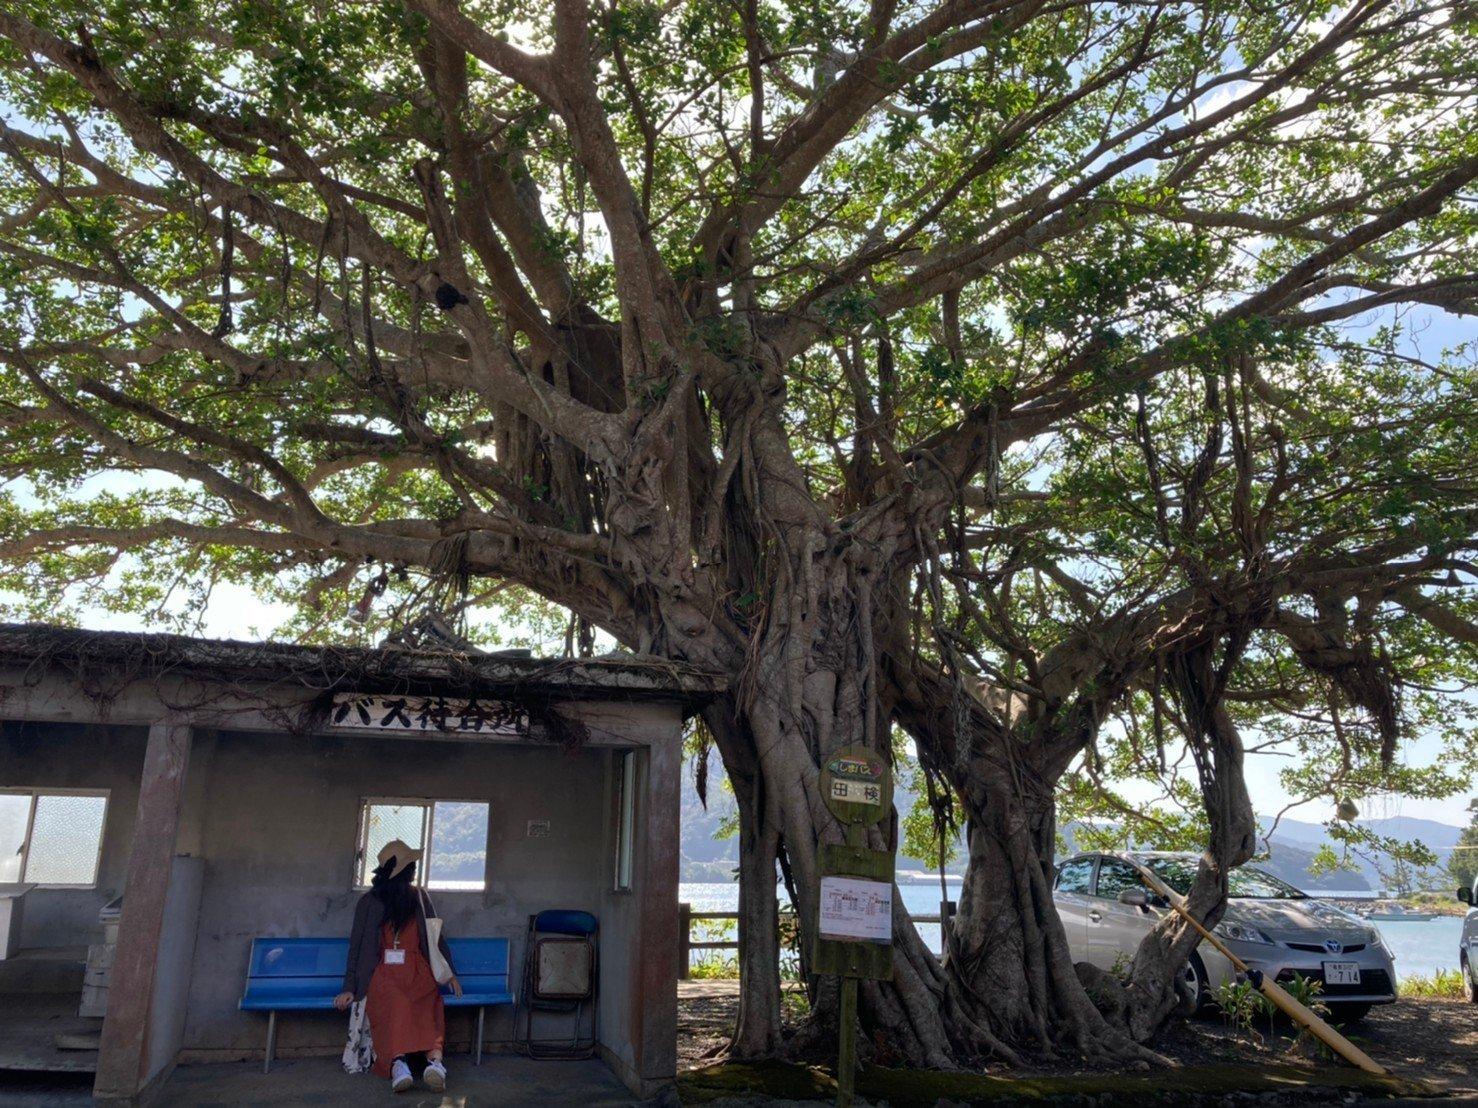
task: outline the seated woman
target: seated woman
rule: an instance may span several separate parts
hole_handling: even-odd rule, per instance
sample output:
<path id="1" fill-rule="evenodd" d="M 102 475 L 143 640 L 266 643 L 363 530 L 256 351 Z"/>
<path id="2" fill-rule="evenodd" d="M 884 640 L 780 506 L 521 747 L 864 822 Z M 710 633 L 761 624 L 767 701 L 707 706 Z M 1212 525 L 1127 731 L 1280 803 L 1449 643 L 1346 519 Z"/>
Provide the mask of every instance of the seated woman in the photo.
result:
<path id="1" fill-rule="evenodd" d="M 430 965 L 426 897 L 413 883 L 421 852 L 396 839 L 381 849 L 370 889 L 358 902 L 352 931 L 343 988 L 334 1004 L 341 1011 L 367 996 L 366 1010 L 375 1053 L 374 1073 L 391 1079 L 392 1091 L 401 1093 L 413 1085 L 410 1056 L 425 1057 L 422 1078 L 429 1089 L 442 1092 L 446 1086 L 447 1074 L 443 1058 L 445 1030 L 444 1004 Z M 440 936 L 439 949 L 448 966 L 454 967 L 445 935 Z M 456 996 L 463 992 L 455 975 L 448 983 Z"/>

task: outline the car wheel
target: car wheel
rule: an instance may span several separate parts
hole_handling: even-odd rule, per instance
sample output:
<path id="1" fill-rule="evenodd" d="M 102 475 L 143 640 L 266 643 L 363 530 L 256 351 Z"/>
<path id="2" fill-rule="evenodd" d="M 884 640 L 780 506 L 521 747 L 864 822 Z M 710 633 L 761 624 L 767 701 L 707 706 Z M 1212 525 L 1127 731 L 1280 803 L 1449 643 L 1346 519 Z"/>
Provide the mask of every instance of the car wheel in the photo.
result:
<path id="1" fill-rule="evenodd" d="M 1474 981 L 1473 970 L 1465 952 L 1460 961 L 1460 965 L 1464 996 L 1469 1003 L 1478 1004 L 1478 982 Z"/>
<path id="2" fill-rule="evenodd" d="M 1210 1002 L 1207 971 L 1198 953 L 1193 952 L 1182 972 L 1183 979 L 1188 992 L 1192 992 L 1195 997 L 1195 1011 L 1199 1012 L 1205 1009 Z"/>
<path id="3" fill-rule="evenodd" d="M 1368 1003 L 1332 1003 L 1328 1005 L 1330 1012 L 1330 1022 L 1341 1025 L 1352 1025 L 1358 1023 L 1365 1018 L 1372 1006 Z"/>

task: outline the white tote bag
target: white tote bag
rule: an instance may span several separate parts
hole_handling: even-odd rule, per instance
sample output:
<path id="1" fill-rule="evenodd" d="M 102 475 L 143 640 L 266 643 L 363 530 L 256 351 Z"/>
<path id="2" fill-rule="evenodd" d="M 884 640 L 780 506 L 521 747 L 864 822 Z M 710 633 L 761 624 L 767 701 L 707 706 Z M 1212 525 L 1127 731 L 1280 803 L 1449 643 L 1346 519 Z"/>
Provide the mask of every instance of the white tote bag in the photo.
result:
<path id="1" fill-rule="evenodd" d="M 356 1074 L 366 1072 L 373 1066 L 374 1056 L 370 1025 L 366 1013 L 367 1000 L 360 1000 L 352 1005 L 347 1039 L 342 1058 L 343 1067 L 347 1074 Z"/>
<path id="2" fill-rule="evenodd" d="M 444 922 L 434 914 L 434 908 L 423 890 L 421 896 L 423 909 L 425 913 L 429 962 L 434 978 L 440 986 L 450 982 L 454 975 L 453 971 L 440 949 L 440 944 Z"/>

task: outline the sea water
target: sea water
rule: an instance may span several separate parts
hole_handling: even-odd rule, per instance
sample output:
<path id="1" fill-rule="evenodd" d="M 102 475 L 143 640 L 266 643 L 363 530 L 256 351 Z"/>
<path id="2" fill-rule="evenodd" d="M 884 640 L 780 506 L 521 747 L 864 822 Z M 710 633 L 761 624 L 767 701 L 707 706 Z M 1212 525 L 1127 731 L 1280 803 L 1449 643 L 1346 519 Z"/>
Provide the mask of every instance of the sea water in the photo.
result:
<path id="1" fill-rule="evenodd" d="M 1395 958 L 1398 978 L 1413 975 L 1430 976 L 1440 969 L 1456 969 L 1463 919 L 1457 916 L 1441 916 L 1429 921 L 1372 921 L 1371 925 L 1378 928 Z M 678 899 L 689 904 L 693 911 L 736 911 L 738 903 L 737 883 L 682 883 Z M 903 885 L 899 887 L 906 908 L 915 915 L 938 916 L 940 909 L 940 890 L 937 884 L 924 885 Z M 941 948 L 940 930 L 937 924 L 919 924 L 919 931 L 926 943 L 937 953 Z M 960 886 L 956 880 L 949 883 L 950 897 L 957 899 Z"/>

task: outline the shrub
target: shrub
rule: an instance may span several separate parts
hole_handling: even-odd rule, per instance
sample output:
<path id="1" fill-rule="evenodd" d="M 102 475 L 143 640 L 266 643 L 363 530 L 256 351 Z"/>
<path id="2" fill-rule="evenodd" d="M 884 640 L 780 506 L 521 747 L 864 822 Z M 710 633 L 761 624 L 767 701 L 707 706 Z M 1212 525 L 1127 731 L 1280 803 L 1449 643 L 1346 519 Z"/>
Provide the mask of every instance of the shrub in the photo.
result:
<path id="1" fill-rule="evenodd" d="M 1403 996 L 1422 998 L 1447 998 L 1460 999 L 1464 997 L 1462 978 L 1462 971 L 1457 969 L 1439 969 L 1432 976 L 1416 975 L 1403 977 L 1400 982 L 1400 992 Z"/>
<path id="2" fill-rule="evenodd" d="M 1229 1027 L 1238 1028 L 1261 1039 L 1255 1025 L 1258 1016 L 1272 1013 L 1272 1006 L 1265 996 L 1245 980 L 1224 981 L 1211 992 L 1212 1001 L 1220 1011 L 1224 1020 Z"/>
<path id="3" fill-rule="evenodd" d="M 691 962 L 689 973 L 689 979 L 700 980 L 738 979 L 739 975 L 737 960 L 733 958 L 707 957 Z"/>
<path id="4" fill-rule="evenodd" d="M 1319 1017 L 1327 1019 L 1330 1009 L 1322 1002 L 1323 986 L 1321 981 L 1295 973 L 1291 980 L 1282 985 L 1290 996 Z M 1326 1057 L 1330 1053 L 1327 1047 L 1304 1025 L 1295 1022 L 1296 1035 L 1289 1049 Z"/>

